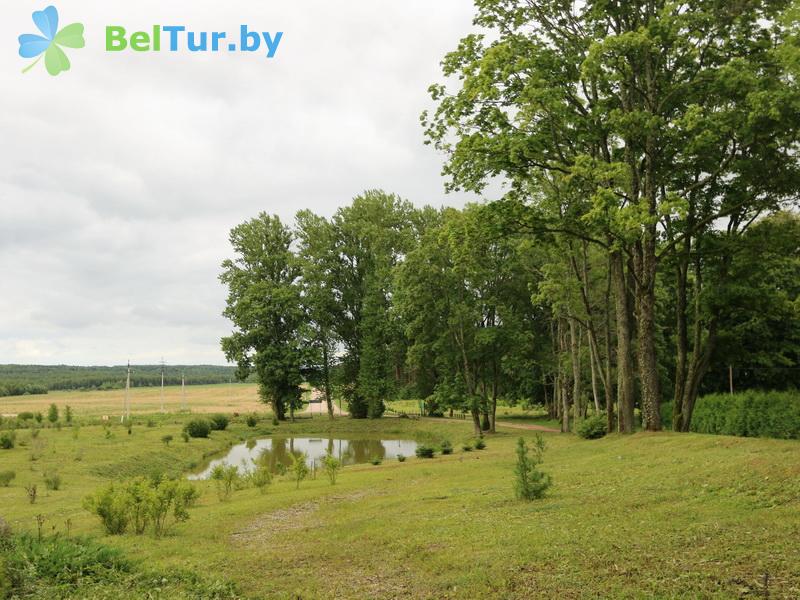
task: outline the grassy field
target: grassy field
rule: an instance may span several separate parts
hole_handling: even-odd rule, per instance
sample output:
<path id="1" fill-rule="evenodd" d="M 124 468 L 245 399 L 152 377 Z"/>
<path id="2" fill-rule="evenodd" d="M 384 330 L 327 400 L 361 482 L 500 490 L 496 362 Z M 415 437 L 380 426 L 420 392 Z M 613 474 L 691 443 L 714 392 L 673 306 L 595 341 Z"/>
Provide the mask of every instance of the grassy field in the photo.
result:
<path id="1" fill-rule="evenodd" d="M 0 488 L 0 513 L 15 530 L 36 530 L 36 515 L 45 516 L 45 531 L 63 532 L 69 519 L 72 534 L 86 534 L 122 550 L 143 568 L 157 568 L 165 572 L 190 571 L 234 584 L 242 596 L 256 598 L 697 598 L 800 597 L 800 447 L 797 442 L 665 433 L 584 441 L 569 435 L 545 434 L 549 447 L 543 468 L 555 478 L 548 498 L 530 504 L 514 500 L 512 490 L 515 441 L 534 432 L 507 429 L 487 438 L 484 451 L 462 452 L 461 443 L 471 438 L 469 422 L 386 418 L 378 421 L 307 419 L 273 428 L 268 418 L 251 430 L 239 419 L 207 440 L 181 441 L 179 434 L 185 415 L 155 416 L 152 428 L 139 418 L 130 433 L 114 424 L 109 437 L 101 426 L 41 430 L 37 438 L 21 429 L 14 450 L 0 450 L 1 470 L 14 470 L 17 475 L 9 488 Z M 160 471 L 179 473 L 199 465 L 210 456 L 244 439 L 276 433 L 407 438 L 434 444 L 448 438 L 457 450 L 451 456 L 345 467 L 335 487 L 323 477 L 303 482 L 298 490 L 286 477 L 278 477 L 264 496 L 254 489 L 237 490 L 229 501 L 220 501 L 212 482 L 198 482 L 202 495 L 188 522 L 177 525 L 171 535 L 157 540 L 147 535 L 104 536 L 98 520 L 80 507 L 83 496 L 107 481 Z M 57 470 L 64 480 L 60 491 L 46 491 L 43 476 Z M 24 486 L 36 482 L 40 492 L 35 504 L 28 503 Z M 160 439 L 168 433 L 176 438 L 168 448 Z M 89 597 L 89 589 L 77 589 L 72 597 Z M 174 591 L 159 597 L 178 597 Z"/>
<path id="2" fill-rule="evenodd" d="M 85 417 L 120 416 L 125 396 L 125 390 L 117 390 L 104 391 L 54 391 L 47 394 L 4 397 L 0 397 L 0 414 L 17 414 L 25 411 L 46 413 L 50 404 L 55 403 L 62 411 L 68 404 L 76 415 Z M 190 411 L 200 413 L 231 412 L 262 412 L 267 408 L 258 399 L 257 384 L 217 384 L 209 385 L 186 386 L 186 402 Z M 131 412 L 138 415 L 157 413 L 161 408 L 161 391 L 159 387 L 133 387 L 131 391 Z M 164 387 L 164 405 L 167 412 L 175 413 L 181 410 L 183 397 L 180 385 Z"/>

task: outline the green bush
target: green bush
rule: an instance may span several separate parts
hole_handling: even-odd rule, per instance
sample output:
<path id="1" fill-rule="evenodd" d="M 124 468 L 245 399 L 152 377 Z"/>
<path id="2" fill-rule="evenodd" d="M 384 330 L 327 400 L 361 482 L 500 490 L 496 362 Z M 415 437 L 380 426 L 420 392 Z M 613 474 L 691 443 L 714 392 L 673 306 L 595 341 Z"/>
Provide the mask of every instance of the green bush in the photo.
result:
<path id="1" fill-rule="evenodd" d="M 171 524 L 184 521 L 189 518 L 188 509 L 193 506 L 199 496 L 197 491 L 188 481 L 167 479 L 160 477 L 139 477 L 124 483 L 112 483 L 98 490 L 84 499 L 84 508 L 99 517 L 106 532 L 111 535 L 123 535 L 131 525 L 135 533 L 141 534 L 150 526 L 156 538 L 163 536 Z"/>
<path id="2" fill-rule="evenodd" d="M 746 437 L 759 437 L 785 439 L 800 439 L 800 392 L 748 391 L 735 394 L 715 394 L 699 398 L 695 407 L 690 428 L 691 432 Z M 672 424 L 672 403 L 662 404 L 662 420 L 666 426 Z"/>
<path id="3" fill-rule="evenodd" d="M 258 420 L 256 416 L 251 414 L 246 417 L 246 423 L 248 427 L 253 428 L 257 426 Z"/>
<path id="4" fill-rule="evenodd" d="M 471 443 L 464 443 L 462 446 L 462 450 L 465 452 L 471 452 L 473 449 L 473 447 Z"/>
<path id="5" fill-rule="evenodd" d="M 515 468 L 515 494 L 517 499 L 532 500 L 542 498 L 551 484 L 550 476 L 540 471 L 538 467 L 543 461 L 543 456 L 545 449 L 545 442 L 541 434 L 537 434 L 532 449 L 532 455 L 528 453 L 529 449 L 524 439 L 519 437 L 516 450 L 517 456 L 517 462 Z"/>
<path id="6" fill-rule="evenodd" d="M 440 444 L 441 452 L 444 455 L 448 455 L 452 454 L 453 450 L 452 444 L 449 440 L 445 440 Z"/>
<path id="7" fill-rule="evenodd" d="M 308 457 L 304 452 L 299 455 L 292 455 L 292 463 L 290 470 L 292 477 L 296 482 L 296 488 L 299 489 L 300 482 L 305 479 L 306 479 L 309 474 L 309 469 L 306 463 Z"/>
<path id="8" fill-rule="evenodd" d="M 217 414 L 210 417 L 211 429 L 215 431 L 223 431 L 227 428 L 229 423 L 229 418 L 225 415 L 221 414 Z"/>
<path id="9" fill-rule="evenodd" d="M 434 448 L 423 444 L 421 444 L 416 448 L 415 453 L 418 458 L 433 458 L 435 454 Z"/>
<path id="10" fill-rule="evenodd" d="M 240 480 L 240 476 L 236 465 L 228 465 L 218 464 L 212 470 L 210 478 L 215 482 L 220 500 L 224 501 L 228 500 Z"/>
<path id="11" fill-rule="evenodd" d="M 486 446 L 485 441 L 481 438 L 479 438 L 475 440 L 474 445 L 474 449 L 478 450 L 482 450 L 486 448 Z"/>
<path id="12" fill-rule="evenodd" d="M 397 460 L 400 462 L 405 462 L 406 458 L 403 454 L 398 454 L 397 456 Z"/>
<path id="13" fill-rule="evenodd" d="M 16 437 L 16 433 L 13 431 L 7 431 L 0 433 L 0 448 L 8 450 L 14 448 Z"/>
<path id="14" fill-rule="evenodd" d="M 13 479 L 14 479 L 16 475 L 14 471 L 2 471 L 0 474 L 0 487 L 8 487 Z"/>
<path id="15" fill-rule="evenodd" d="M 605 414 L 599 413 L 581 420 L 576 427 L 576 434 L 583 439 L 598 439 L 604 437 L 607 433 L 607 419 Z"/>
<path id="16" fill-rule="evenodd" d="M 167 446 L 173 441 L 173 436 L 171 435 L 163 435 L 161 439 L 162 443 L 164 443 L 166 447 Z"/>
<path id="17" fill-rule="evenodd" d="M 58 491 L 61 487 L 62 483 L 62 479 L 60 475 L 56 472 L 47 472 L 44 474 L 44 478 L 46 489 L 53 491 Z"/>
<path id="18" fill-rule="evenodd" d="M 212 429 L 211 423 L 205 419 L 193 419 L 184 426 L 184 430 L 191 438 L 208 438 Z"/>
<path id="19" fill-rule="evenodd" d="M 33 420 L 34 418 L 34 414 L 33 412 L 23 411 L 25 412 L 21 412 L 17 415 L 17 419 L 20 421 L 24 421 Z"/>
<path id="20" fill-rule="evenodd" d="M 377 466 L 382 464 L 382 458 L 378 456 L 373 456 L 369 461 L 372 465 Z"/>
<path id="21" fill-rule="evenodd" d="M 322 465 L 330 481 L 331 485 L 335 485 L 338 473 L 342 466 L 341 461 L 328 452 L 322 460 Z"/>
<path id="22" fill-rule="evenodd" d="M 56 423 L 59 419 L 59 412 L 57 407 L 54 403 L 50 405 L 48 412 L 48 421 L 51 423 Z"/>

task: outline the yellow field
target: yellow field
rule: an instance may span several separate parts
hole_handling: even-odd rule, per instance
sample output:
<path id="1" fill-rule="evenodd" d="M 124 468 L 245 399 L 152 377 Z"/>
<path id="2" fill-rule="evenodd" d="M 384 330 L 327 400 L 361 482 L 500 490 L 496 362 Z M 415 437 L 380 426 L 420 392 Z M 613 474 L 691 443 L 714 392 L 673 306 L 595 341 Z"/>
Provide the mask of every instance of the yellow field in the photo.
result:
<path id="1" fill-rule="evenodd" d="M 0 398 L 0 415 L 14 415 L 24 411 L 47 413 L 50 403 L 55 403 L 62 412 L 68 404 L 76 415 L 91 417 L 121 416 L 125 394 L 123 389 L 107 391 L 57 391 L 42 395 L 17 396 Z M 218 385 L 186 386 L 186 403 L 190 411 L 198 413 L 235 412 L 246 413 L 267 411 L 268 407 L 259 401 L 256 384 L 219 384 Z M 152 414 L 161 411 L 161 390 L 157 387 L 144 387 L 131 389 L 131 414 Z M 181 386 L 164 387 L 164 405 L 166 412 L 180 412 L 182 405 Z"/>

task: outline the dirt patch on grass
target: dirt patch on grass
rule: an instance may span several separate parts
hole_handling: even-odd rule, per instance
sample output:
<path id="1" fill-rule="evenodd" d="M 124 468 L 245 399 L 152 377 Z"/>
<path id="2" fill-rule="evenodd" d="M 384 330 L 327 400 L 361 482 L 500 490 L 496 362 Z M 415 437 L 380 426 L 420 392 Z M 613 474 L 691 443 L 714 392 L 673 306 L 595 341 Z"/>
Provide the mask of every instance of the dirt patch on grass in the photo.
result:
<path id="1" fill-rule="evenodd" d="M 301 503 L 260 515 L 241 529 L 231 534 L 232 540 L 238 544 L 247 544 L 272 540 L 276 535 L 291 531 L 306 530 L 317 528 L 322 525 L 322 521 L 317 514 L 321 507 L 342 502 L 356 502 L 368 496 L 374 495 L 378 492 L 364 491 L 360 491 L 349 494 L 338 494 L 326 496 L 317 500 Z"/>

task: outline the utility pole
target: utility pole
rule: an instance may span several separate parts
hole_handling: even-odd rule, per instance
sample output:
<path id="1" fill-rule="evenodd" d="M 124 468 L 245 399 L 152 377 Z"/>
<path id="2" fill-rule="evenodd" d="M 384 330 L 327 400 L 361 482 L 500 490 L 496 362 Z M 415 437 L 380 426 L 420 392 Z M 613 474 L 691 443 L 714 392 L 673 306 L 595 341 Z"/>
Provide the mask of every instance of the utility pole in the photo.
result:
<path id="1" fill-rule="evenodd" d="M 161 410 L 162 414 L 165 413 L 164 396 L 164 360 L 162 356 L 161 365 L 161 390 L 160 394 L 161 406 Z"/>
<path id="2" fill-rule="evenodd" d="M 188 411 L 188 406 L 186 402 L 185 379 L 185 372 L 186 371 L 182 372 L 182 411 Z"/>
<path id="3" fill-rule="evenodd" d="M 131 376 L 130 361 L 128 361 L 127 368 L 127 373 L 125 395 L 124 399 L 123 414 L 121 418 L 121 422 L 125 422 L 126 418 L 129 422 L 130 418 L 130 388 Z"/>

